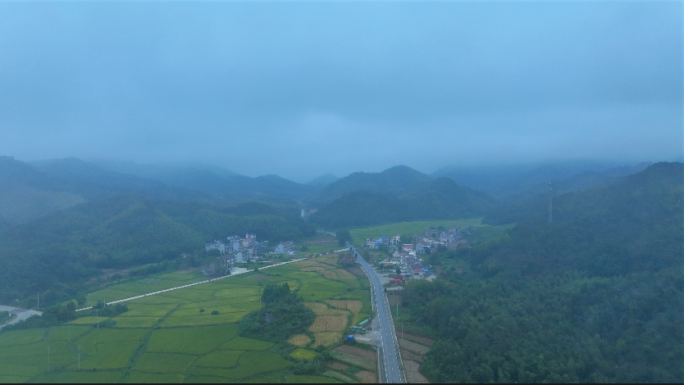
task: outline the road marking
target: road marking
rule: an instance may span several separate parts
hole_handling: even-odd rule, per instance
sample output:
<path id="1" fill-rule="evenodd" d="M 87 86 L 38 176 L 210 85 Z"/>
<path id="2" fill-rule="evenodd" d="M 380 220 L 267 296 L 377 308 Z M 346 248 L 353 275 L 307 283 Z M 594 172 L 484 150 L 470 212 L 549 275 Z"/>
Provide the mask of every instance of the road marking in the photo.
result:
<path id="1" fill-rule="evenodd" d="M 171 288 L 149 293 L 127 298 L 110 302 L 106 302 L 105 305 L 110 305 L 133 300 L 145 297 L 180 289 L 198 285 L 215 281 L 251 272 L 252 271 L 249 270 L 215 278 L 193 283 Z M 290 263 L 301 261 L 307 259 L 305 258 L 298 259 L 289 261 L 276 264 L 260 267 L 259 270 L 278 266 Z M 76 312 L 85 310 L 92 309 L 92 306 L 79 309 L 77 309 Z"/>

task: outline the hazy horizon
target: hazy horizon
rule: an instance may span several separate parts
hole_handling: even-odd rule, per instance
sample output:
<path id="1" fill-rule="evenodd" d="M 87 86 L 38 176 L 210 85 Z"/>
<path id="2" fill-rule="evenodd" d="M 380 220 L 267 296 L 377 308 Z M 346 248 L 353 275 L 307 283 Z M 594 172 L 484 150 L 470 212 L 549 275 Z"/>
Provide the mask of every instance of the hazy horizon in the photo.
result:
<path id="1" fill-rule="evenodd" d="M 428 174 L 452 165 L 527 164 L 550 160 L 591 159 L 629 163 L 681 160 L 683 145 L 683 6 L 681 2 L 372 2 L 368 3 L 308 2 L 0 2 L 0 75 L 0 153 L 23 161 L 68 158 L 156 163 L 206 163 L 251 177 L 272 174 L 303 183 L 329 172 L 340 178 L 357 171 L 376 172 L 402 164 Z"/>

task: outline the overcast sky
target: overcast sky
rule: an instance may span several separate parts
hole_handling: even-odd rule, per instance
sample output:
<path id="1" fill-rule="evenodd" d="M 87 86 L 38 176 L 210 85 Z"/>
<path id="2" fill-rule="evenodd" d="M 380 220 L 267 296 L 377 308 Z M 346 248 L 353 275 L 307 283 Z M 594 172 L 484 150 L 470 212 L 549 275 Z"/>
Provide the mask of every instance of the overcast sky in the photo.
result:
<path id="1" fill-rule="evenodd" d="M 327 172 L 342 176 L 354 171 L 378 171 L 402 163 L 428 173 L 447 165 L 573 158 L 618 159 L 632 162 L 670 160 L 683 154 L 683 2 L 582 1 L 566 2 L 146 2 L 0 2 L 0 154 L 23 160 L 64 158 L 129 160 L 141 163 L 194 161 L 216 164 L 245 175 L 278 174 L 301 182 Z"/>

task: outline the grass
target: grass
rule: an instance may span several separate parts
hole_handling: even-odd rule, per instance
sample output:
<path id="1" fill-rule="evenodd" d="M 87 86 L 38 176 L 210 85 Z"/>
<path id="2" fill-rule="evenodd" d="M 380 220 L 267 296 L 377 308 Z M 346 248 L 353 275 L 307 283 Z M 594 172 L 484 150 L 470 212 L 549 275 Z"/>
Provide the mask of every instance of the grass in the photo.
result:
<path id="1" fill-rule="evenodd" d="M 247 351 L 245 350 L 257 351 L 266 350 L 272 347 L 274 343 L 249 338 L 241 337 L 236 337 L 220 346 L 220 349 L 225 350 L 232 350 Z"/>
<path id="2" fill-rule="evenodd" d="M 244 351 L 234 350 L 219 350 L 208 354 L 201 358 L 197 361 L 196 366 L 210 367 L 227 368 L 235 367 L 237 365 L 239 357 L 244 353 Z"/>
<path id="3" fill-rule="evenodd" d="M 186 328 L 161 329 L 153 331 L 149 342 L 147 352 L 177 353 L 200 354 L 205 354 L 215 349 L 226 341 L 234 338 L 237 334 L 237 325 L 231 324 L 226 325 Z"/>
<path id="4" fill-rule="evenodd" d="M 30 377 L 16 376 L 8 375 L 4 375 L 0 374 L 0 383 L 19 383 L 26 382 L 32 378 Z"/>
<path id="5" fill-rule="evenodd" d="M 159 317 L 117 317 L 112 319 L 112 320 L 116 322 L 116 328 L 148 328 L 154 325 L 159 319 Z"/>
<path id="6" fill-rule="evenodd" d="M 22 330 L 6 333 L 0 334 L 0 348 L 40 341 L 45 335 L 48 329 L 30 329 L 28 330 Z"/>
<path id="7" fill-rule="evenodd" d="M 111 319 L 108 317 L 82 317 L 71 321 L 70 324 L 77 325 L 96 325 L 99 321 L 100 323 L 109 319 Z"/>
<path id="8" fill-rule="evenodd" d="M 306 359 L 308 360 L 313 358 L 318 354 L 315 352 L 310 350 L 299 348 L 290 353 L 292 357 L 300 359 Z"/>
<path id="9" fill-rule="evenodd" d="M 67 371 L 65 372 L 43 375 L 36 378 L 34 382 L 46 383 L 50 382 L 55 383 L 115 383 L 119 382 L 121 375 L 119 371 L 108 371 L 104 372 L 100 371 L 96 372 L 72 371 Z"/>
<path id="10" fill-rule="evenodd" d="M 171 310 L 175 307 L 175 304 L 145 304 L 136 301 L 128 303 L 129 310 L 120 316 L 127 317 L 137 316 L 154 317 L 163 317 Z"/>
<path id="11" fill-rule="evenodd" d="M 97 344 L 119 343 L 127 341 L 134 341 L 138 342 L 143 339 L 148 330 L 146 329 L 99 329 L 87 334 L 77 341 L 81 347 L 81 351 L 87 354 L 97 354 Z"/>
<path id="12" fill-rule="evenodd" d="M 481 226 L 481 218 L 470 218 L 472 219 L 450 220 L 418 221 L 393 223 L 385 225 L 361 228 L 349 230 L 355 245 L 360 245 L 364 243 L 367 238 L 376 238 L 383 235 L 390 237 L 397 235 L 410 235 L 423 232 L 432 226 L 437 227 L 442 226 L 448 229 L 457 226 L 461 227 L 476 226 Z"/>
<path id="13" fill-rule="evenodd" d="M 304 334 L 299 334 L 291 337 L 286 341 L 290 343 L 291 344 L 297 346 L 304 346 L 311 342 L 311 339 L 308 335 Z"/>
<path id="14" fill-rule="evenodd" d="M 312 347 L 316 347 L 320 345 L 326 346 L 330 346 L 335 344 L 335 343 L 339 342 L 342 337 L 341 332 L 320 332 L 314 333 L 315 339 L 314 344 L 313 342 Z"/>
<path id="15" fill-rule="evenodd" d="M 212 315 L 207 311 L 204 313 L 188 316 L 171 316 L 164 320 L 161 325 L 163 327 L 194 326 L 207 326 L 231 323 L 235 323 L 248 313 L 247 311 L 234 313 L 225 313 L 216 315 Z"/>
<path id="16" fill-rule="evenodd" d="M 135 371 L 157 373 L 184 373 L 197 359 L 197 357 L 193 355 L 183 354 L 161 353 L 150 353 L 146 353 L 138 360 L 133 369 Z"/>
<path id="17" fill-rule="evenodd" d="M 133 383 L 180 383 L 184 382 L 185 378 L 184 374 L 172 373 L 148 373 L 135 371 L 131 371 L 128 382 Z"/>
<path id="18" fill-rule="evenodd" d="M 141 341 L 118 341 L 120 342 L 99 343 L 94 347 L 96 352 L 88 352 L 89 357 L 85 359 L 81 358 L 81 370 L 98 369 L 121 369 L 125 367 L 128 362 L 130 357 L 139 345 Z M 73 370 L 78 368 L 78 364 L 74 363 L 69 368 Z"/>
<path id="19" fill-rule="evenodd" d="M 44 338 L 48 341 L 63 341 L 67 340 L 76 339 L 91 329 L 87 326 L 70 326 L 57 326 L 50 328 L 46 338 Z"/>
<path id="20" fill-rule="evenodd" d="M 267 372 L 285 368 L 286 367 L 292 365 L 291 361 L 286 360 L 278 354 L 267 352 L 247 352 L 240 357 L 238 367 L 234 369 L 228 369 L 226 377 L 235 380 L 244 378 L 258 374 L 263 372 Z"/>

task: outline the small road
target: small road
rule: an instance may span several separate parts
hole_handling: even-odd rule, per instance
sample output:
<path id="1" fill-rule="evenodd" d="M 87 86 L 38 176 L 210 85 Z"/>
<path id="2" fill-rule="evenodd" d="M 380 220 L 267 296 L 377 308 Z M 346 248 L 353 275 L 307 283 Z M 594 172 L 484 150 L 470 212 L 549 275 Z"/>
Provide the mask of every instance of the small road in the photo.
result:
<path id="1" fill-rule="evenodd" d="M 106 302 L 105 305 L 109 305 L 116 304 L 150 296 L 160 294 L 171 291 L 207 283 L 214 281 L 219 280 L 246 273 L 253 271 L 248 269 L 242 268 L 235 268 L 233 272 L 229 275 L 219 277 L 194 283 L 170 288 L 136 296 L 114 301 Z M 301 258 L 293 260 L 279 263 L 262 267 L 259 268 L 259 271 L 265 269 L 300 261 L 307 259 L 305 258 Z M 76 312 L 85 310 L 92 309 L 92 306 L 91 306 L 75 310 L 78 311 Z"/>
<path id="2" fill-rule="evenodd" d="M 398 344 L 388 301 L 385 295 L 379 278 L 376 272 L 352 246 L 351 250 L 356 255 L 357 259 L 368 276 L 372 286 L 372 299 L 375 304 L 376 317 L 379 321 L 381 326 L 380 337 L 382 356 L 382 364 L 384 371 L 384 378 L 386 383 L 400 383 L 405 382 L 403 371 L 400 364 L 400 358 L 398 352 Z"/>
<path id="3" fill-rule="evenodd" d="M 0 325 L 0 329 L 6 326 L 14 324 L 29 318 L 34 315 L 38 315 L 38 316 L 42 315 L 42 312 L 34 310 L 28 309 L 22 309 L 10 306 L 0 305 L 0 311 L 7 311 L 11 313 L 14 317 L 4 324 Z"/>

